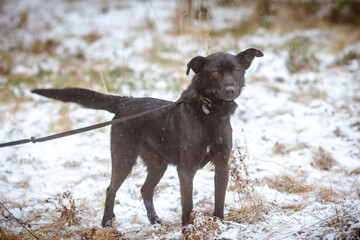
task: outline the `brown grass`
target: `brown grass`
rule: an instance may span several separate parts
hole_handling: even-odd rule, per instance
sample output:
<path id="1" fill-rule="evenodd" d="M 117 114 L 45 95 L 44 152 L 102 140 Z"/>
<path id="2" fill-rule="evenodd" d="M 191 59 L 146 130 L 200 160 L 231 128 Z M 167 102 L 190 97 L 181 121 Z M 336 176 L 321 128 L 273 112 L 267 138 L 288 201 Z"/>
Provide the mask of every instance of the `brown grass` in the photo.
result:
<path id="1" fill-rule="evenodd" d="M 73 161 L 68 161 L 62 165 L 64 166 L 64 167 L 68 169 L 77 169 L 81 166 L 81 162 Z"/>
<path id="2" fill-rule="evenodd" d="M 45 53 L 52 56 L 55 55 L 55 51 L 56 49 L 60 44 L 61 43 L 57 40 L 53 39 L 47 39 L 45 40 L 36 40 L 32 45 L 30 51 L 35 54 L 43 54 Z"/>
<path id="3" fill-rule="evenodd" d="M 264 180 L 267 185 L 271 188 L 276 190 L 280 192 L 286 193 L 301 194 L 310 192 L 314 190 L 314 187 L 303 182 L 303 181 L 296 178 L 290 175 L 284 175 L 280 177 L 276 176 L 272 178 L 265 178 Z"/>
<path id="4" fill-rule="evenodd" d="M 15 182 L 15 187 L 18 188 L 28 189 L 30 185 L 30 182 L 31 178 L 32 177 L 28 176 L 26 177 L 22 180 L 16 183 Z"/>
<path id="5" fill-rule="evenodd" d="M 69 226 L 78 225 L 82 222 L 79 216 L 79 211 L 78 207 L 73 198 L 71 193 L 69 191 L 65 191 L 62 196 L 53 198 L 54 199 L 47 199 L 46 202 L 54 205 L 56 209 L 56 211 L 60 213 L 59 222 Z"/>
<path id="6" fill-rule="evenodd" d="M 279 143 L 277 141 L 273 147 L 273 152 L 276 154 L 283 155 L 288 153 L 287 146 L 286 148 L 285 144 Z"/>
<path id="7" fill-rule="evenodd" d="M 265 203 L 262 199 L 259 194 L 253 194 L 253 199 L 246 201 L 242 203 L 240 208 L 233 209 L 231 210 L 225 215 L 224 219 L 228 221 L 233 221 L 239 223 L 253 224 L 265 220 L 265 215 L 269 214 L 268 213 L 268 204 Z"/>
<path id="8" fill-rule="evenodd" d="M 336 162 L 330 153 L 325 150 L 321 147 L 320 147 L 313 152 L 313 160 L 312 165 L 318 169 L 327 171 L 331 169 L 334 165 Z"/>
<path id="9" fill-rule="evenodd" d="M 342 204 L 334 204 L 333 209 L 334 213 L 331 215 L 326 214 L 319 222 L 320 227 L 323 228 L 324 234 L 331 233 L 334 235 L 334 239 L 359 239 L 360 235 L 359 218 L 358 219 L 359 212 L 358 210 L 353 208 L 354 207 L 349 208 L 349 206 L 345 206 Z"/>
<path id="10" fill-rule="evenodd" d="M 360 175 L 360 168 L 357 168 L 355 169 L 348 174 L 350 175 Z"/>
<path id="11" fill-rule="evenodd" d="M 216 218 L 208 216 L 206 216 L 201 212 L 194 210 L 191 215 L 192 224 L 190 224 L 183 229 L 183 234 L 185 239 L 192 239 L 196 240 L 209 239 L 216 234 L 221 234 L 221 230 L 216 222 Z"/>
<path id="12" fill-rule="evenodd" d="M 8 232 L 0 228 L 0 239 L 3 240 L 18 240 L 22 238 L 18 238 L 20 237 L 16 235 Z"/>
<path id="13" fill-rule="evenodd" d="M 165 189 L 174 187 L 172 186 L 174 185 L 167 183 L 162 183 L 158 185 L 155 187 L 154 193 L 158 193 L 163 191 Z"/>
<path id="14" fill-rule="evenodd" d="M 303 150 L 304 149 L 309 148 L 309 146 L 307 143 L 301 142 L 298 143 L 293 146 L 289 146 L 283 143 L 279 143 L 277 141 L 273 147 L 273 151 L 275 154 L 284 155 L 289 154 L 290 152 Z"/>
<path id="15" fill-rule="evenodd" d="M 44 201 L 55 206 L 55 211 L 49 211 L 48 207 L 38 211 L 32 211 L 27 220 L 23 219 L 19 219 L 34 235 L 40 239 L 58 240 L 59 239 L 79 239 L 83 240 L 88 239 L 112 240 L 119 239 L 128 239 L 125 234 L 119 231 L 115 228 L 105 229 L 94 227 L 89 227 L 73 228 L 81 224 L 86 224 L 86 220 L 96 217 L 96 212 L 83 204 L 76 202 L 71 193 L 67 191 L 61 195 Z M 20 227 L 18 223 L 16 223 L 14 219 L 0 215 L 1 222 L 3 220 L 3 216 L 5 217 L 6 229 L 0 229 L 0 239 L 17 239 L 22 240 L 35 239 L 24 229 L 20 230 L 11 230 Z M 8 209 L 25 207 L 25 205 L 20 205 L 6 201 L 6 198 L 3 203 L 10 207 Z M 38 224 L 39 221 L 43 223 Z"/>
<path id="16" fill-rule="evenodd" d="M 90 44 L 96 41 L 101 38 L 101 34 L 97 33 L 99 32 L 92 31 L 94 32 L 91 32 L 87 34 L 82 37 L 84 41 L 85 41 L 89 44 Z"/>
<path id="17" fill-rule="evenodd" d="M 97 228 L 99 227 L 86 228 L 79 230 L 72 231 L 72 230 L 60 227 L 55 225 L 43 227 L 33 231 L 34 235 L 40 239 L 52 240 L 65 239 L 70 239 L 93 240 L 126 240 L 131 238 L 127 238 L 125 234 L 121 232 L 114 228 L 107 229 Z M 9 231 L 5 231 L 0 228 L 0 240 L 28 240 L 34 238 L 28 233 L 16 233 Z"/>
<path id="18" fill-rule="evenodd" d="M 193 41 L 197 41 L 202 47 L 209 55 L 211 38 L 210 27 L 211 10 L 210 5 L 208 1 L 203 2 L 201 1 L 176 1 L 175 16 L 172 20 L 173 22 L 173 28 L 167 33 L 174 35 L 183 35 L 185 34 L 192 37 Z M 190 4 L 193 2 L 195 4 Z"/>
<path id="19" fill-rule="evenodd" d="M 323 203 L 329 202 L 333 202 L 334 200 L 339 198 L 341 196 L 333 190 L 334 189 L 324 187 L 320 187 L 315 190 L 315 192 L 316 200 Z"/>
<path id="20" fill-rule="evenodd" d="M 308 206 L 310 204 L 308 203 L 304 203 L 302 204 L 290 204 L 281 206 L 281 210 L 285 213 L 289 212 L 289 211 L 293 212 L 297 212 L 302 210 Z"/>
<path id="21" fill-rule="evenodd" d="M 313 100 L 322 99 L 326 99 L 327 95 L 327 92 L 319 89 L 315 87 L 313 87 L 306 91 L 302 91 L 296 92 L 291 93 L 290 100 L 294 102 L 301 103 L 305 105 L 309 105 Z"/>
<path id="22" fill-rule="evenodd" d="M 230 181 L 232 184 L 231 190 L 237 191 L 239 199 L 241 206 L 240 208 L 235 208 L 228 212 L 225 217 L 225 220 L 229 221 L 233 221 L 239 223 L 247 223 L 252 224 L 264 220 L 264 217 L 267 212 L 267 206 L 261 198 L 259 194 L 256 193 L 250 185 L 250 180 L 245 161 L 248 157 L 247 152 L 247 148 L 243 149 L 238 146 L 233 149 L 230 159 L 229 163 L 230 171 Z M 242 196 L 246 196 L 243 201 Z"/>
<path id="23" fill-rule="evenodd" d="M 67 131 L 72 129 L 72 122 L 71 118 L 69 114 L 70 113 L 70 109 L 69 104 L 62 104 L 58 112 L 58 114 L 57 119 L 53 121 L 50 123 L 48 131 L 51 132 L 62 132 Z"/>
<path id="24" fill-rule="evenodd" d="M 81 230 L 74 232 L 73 237 L 78 236 L 82 239 L 80 240 L 90 240 L 94 239 L 105 240 L 116 239 L 123 240 L 128 239 L 125 234 L 113 228 L 111 229 L 106 229 L 94 227 L 92 228 Z"/>
<path id="25" fill-rule="evenodd" d="M 247 157 L 248 157 L 247 153 L 247 149 L 242 149 L 238 146 L 236 146 L 233 150 L 231 154 L 229 162 L 230 174 L 230 182 L 233 186 L 232 189 L 237 191 L 239 195 L 239 199 L 241 203 L 241 198 L 240 194 L 243 194 L 248 197 L 251 196 L 252 198 L 252 191 L 248 188 L 249 182 L 249 176 L 247 171 L 247 167 L 244 162 Z"/>

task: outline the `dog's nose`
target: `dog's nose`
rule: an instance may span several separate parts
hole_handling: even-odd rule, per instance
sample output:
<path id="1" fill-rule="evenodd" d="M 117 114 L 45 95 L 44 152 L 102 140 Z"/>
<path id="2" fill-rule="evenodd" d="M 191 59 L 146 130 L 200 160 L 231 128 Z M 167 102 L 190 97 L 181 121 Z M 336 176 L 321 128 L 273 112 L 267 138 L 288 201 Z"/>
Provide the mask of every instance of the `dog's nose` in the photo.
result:
<path id="1" fill-rule="evenodd" d="M 226 88 L 225 86 L 225 91 L 226 95 L 230 97 L 234 96 L 235 92 L 235 87 L 231 86 L 227 86 Z"/>

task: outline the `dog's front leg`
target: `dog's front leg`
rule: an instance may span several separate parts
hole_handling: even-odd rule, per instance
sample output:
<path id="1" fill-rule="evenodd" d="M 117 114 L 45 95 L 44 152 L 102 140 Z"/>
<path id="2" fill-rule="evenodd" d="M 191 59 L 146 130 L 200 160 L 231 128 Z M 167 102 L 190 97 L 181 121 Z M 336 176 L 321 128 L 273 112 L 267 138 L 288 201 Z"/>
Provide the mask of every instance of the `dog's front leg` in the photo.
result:
<path id="1" fill-rule="evenodd" d="M 214 178 L 215 188 L 215 206 L 214 213 L 213 215 L 222 219 L 224 215 L 224 205 L 226 190 L 228 182 L 229 174 L 229 169 L 227 161 L 223 162 L 217 163 L 215 163 L 215 174 Z"/>
<path id="2" fill-rule="evenodd" d="M 193 207 L 193 198 L 192 194 L 193 188 L 193 179 L 195 174 L 195 170 L 180 166 L 177 168 L 180 184 L 181 197 L 182 211 L 182 225 L 184 226 L 190 223 L 190 215 L 192 211 Z"/>

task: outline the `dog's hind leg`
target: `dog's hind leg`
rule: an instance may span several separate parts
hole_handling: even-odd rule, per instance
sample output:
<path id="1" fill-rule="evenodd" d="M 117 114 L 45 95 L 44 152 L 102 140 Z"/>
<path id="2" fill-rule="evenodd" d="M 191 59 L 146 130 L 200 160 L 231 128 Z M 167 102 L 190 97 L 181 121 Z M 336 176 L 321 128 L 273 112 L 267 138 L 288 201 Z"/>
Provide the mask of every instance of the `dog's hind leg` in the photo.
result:
<path id="1" fill-rule="evenodd" d="M 116 195 L 117 191 L 130 173 L 134 164 L 135 164 L 138 156 L 138 152 L 126 145 L 119 145 L 113 146 L 112 142 L 112 171 L 111 182 L 109 186 L 106 191 L 106 196 L 104 214 L 102 221 L 102 227 L 112 227 L 112 220 L 116 217 L 113 211 L 114 207 L 114 202 Z"/>
<path id="2" fill-rule="evenodd" d="M 164 163 L 160 161 L 154 162 L 150 160 L 148 161 L 144 161 L 147 166 L 147 168 L 148 174 L 144 184 L 141 189 L 141 193 L 144 201 L 144 204 L 146 208 L 148 218 L 151 224 L 160 223 L 161 225 L 162 221 L 162 220 L 158 217 L 155 211 L 153 203 L 153 196 L 154 190 L 156 186 L 164 174 L 167 168 L 167 164 Z"/>

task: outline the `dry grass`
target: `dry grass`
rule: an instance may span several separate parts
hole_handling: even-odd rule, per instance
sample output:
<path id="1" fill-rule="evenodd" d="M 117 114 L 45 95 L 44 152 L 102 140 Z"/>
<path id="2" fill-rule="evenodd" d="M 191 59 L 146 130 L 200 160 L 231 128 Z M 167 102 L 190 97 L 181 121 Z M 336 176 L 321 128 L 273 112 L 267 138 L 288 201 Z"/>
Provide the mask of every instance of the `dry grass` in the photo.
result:
<path id="1" fill-rule="evenodd" d="M 174 35 L 184 35 L 191 36 L 193 41 L 197 41 L 199 44 L 204 49 L 206 53 L 210 53 L 211 37 L 210 23 L 211 15 L 211 5 L 208 0 L 204 2 L 200 1 L 177 1 L 174 16 L 176 16 L 172 19 L 173 23 L 173 28 L 167 33 Z"/>
<path id="2" fill-rule="evenodd" d="M 113 228 L 108 229 L 104 229 L 96 227 L 90 228 L 86 228 L 79 230 L 74 231 L 54 225 L 50 225 L 52 226 L 43 227 L 33 231 L 34 235 L 40 239 L 52 240 L 65 239 L 95 240 L 125 240 L 130 239 L 123 233 Z M 34 238 L 28 233 L 14 233 L 10 231 L 7 231 L 0 229 L 0 240 L 28 240 Z"/>
<path id="3" fill-rule="evenodd" d="M 316 52 L 313 48 L 315 47 L 312 39 L 307 37 L 297 36 L 285 43 L 285 47 L 288 51 L 288 57 L 286 60 L 286 65 L 290 73 L 295 73 L 311 71 L 317 70 L 319 65 L 319 60 L 317 57 Z"/>
<path id="4" fill-rule="evenodd" d="M 108 240 L 112 239 L 121 240 L 129 239 L 131 238 L 127 238 L 125 234 L 113 228 L 111 229 L 106 229 L 94 227 L 88 229 L 80 230 L 73 233 L 71 237 L 75 238 L 73 237 L 79 236 L 81 240 L 90 240 L 94 239 L 103 240 Z"/>
<path id="5" fill-rule="evenodd" d="M 360 175 L 360 168 L 357 168 L 355 169 L 348 174 L 350 175 Z"/>
<path id="6" fill-rule="evenodd" d="M 83 204 L 80 204 L 75 201 L 71 193 L 67 191 L 60 196 L 45 200 L 45 202 L 49 203 L 55 206 L 55 211 L 47 209 L 34 211 L 31 212 L 26 220 L 20 218 L 19 220 L 33 235 L 40 239 L 58 240 L 59 239 L 79 239 L 84 240 L 97 239 L 104 240 L 127 239 L 126 235 L 115 228 L 105 229 L 94 227 L 88 227 L 76 228 L 81 224 L 86 225 L 87 220 L 96 216 L 96 212 Z M 0 229 L 0 239 L 15 239 L 22 240 L 35 239 L 29 232 L 22 229 L 21 231 L 17 230 L 20 226 L 15 220 L 6 215 L 2 214 L 1 219 L 4 218 L 8 226 L 13 226 L 5 229 Z M 10 208 L 8 209 L 27 207 L 9 202 L 5 200 L 2 202 Z M 39 220 L 44 223 L 38 224 Z M 4 213 L 1 210 L 0 213 Z"/>
<path id="7" fill-rule="evenodd" d="M 238 223 L 253 224 L 265 220 L 265 217 L 268 213 L 268 204 L 262 200 L 262 199 L 259 194 L 253 194 L 253 198 L 249 200 L 242 203 L 240 208 L 233 209 L 229 211 L 226 215 L 224 219 L 228 221 L 233 221 Z"/>
<path id="8" fill-rule="evenodd" d="M 31 176 L 26 176 L 28 177 L 24 177 L 24 179 L 16 183 L 15 182 L 15 187 L 18 188 L 28 189 L 30 185 Z"/>
<path id="9" fill-rule="evenodd" d="M 248 188 L 249 182 L 249 177 L 245 163 L 246 158 L 248 158 L 247 149 L 241 149 L 241 147 L 237 146 L 233 149 L 233 150 L 231 154 L 229 162 L 230 174 L 230 182 L 232 185 L 231 189 L 237 191 L 237 192 L 239 196 L 239 200 L 242 201 L 241 198 L 240 194 L 243 194 L 248 197 L 251 196 L 252 198 L 252 191 Z"/>
<path id="10" fill-rule="evenodd" d="M 284 205 L 280 207 L 283 212 L 286 213 L 290 211 L 293 212 L 297 212 L 302 210 L 308 206 L 310 204 L 308 203 L 303 203 L 301 204 L 292 204 Z"/>
<path id="11" fill-rule="evenodd" d="M 53 133 L 54 132 L 62 132 L 67 131 L 72 129 L 72 120 L 69 113 L 70 113 L 70 105 L 68 104 L 62 104 L 58 112 L 58 116 L 56 120 L 55 120 L 50 123 L 48 131 Z"/>
<path id="12" fill-rule="evenodd" d="M 60 41 L 53 39 L 48 39 L 44 40 L 37 40 L 34 42 L 30 48 L 30 51 L 34 54 L 43 54 L 45 53 L 52 56 L 56 54 L 55 49 L 60 45 Z"/>
<path id="13" fill-rule="evenodd" d="M 221 234 L 221 231 L 216 221 L 216 218 L 208 216 L 206 216 L 202 213 L 198 211 L 193 211 L 191 215 L 191 219 L 193 223 L 188 225 L 188 226 L 183 229 L 183 235 L 185 239 L 192 239 L 196 240 L 209 239 L 215 235 L 217 234 Z"/>
<path id="14" fill-rule="evenodd" d="M 128 234 L 130 235 L 131 233 L 131 238 L 129 239 L 155 239 L 153 238 L 160 239 L 168 239 L 167 234 L 172 233 L 180 232 L 181 230 L 181 226 L 179 223 L 165 224 L 167 223 L 160 225 L 154 225 L 146 227 L 142 226 L 143 227 L 137 227 L 124 230 L 123 233 L 124 235 Z"/>
<path id="15" fill-rule="evenodd" d="M 315 190 L 316 201 L 324 203 L 328 202 L 332 202 L 340 197 L 340 195 L 333 190 L 334 189 L 324 187 L 320 187 Z"/>
<path id="16" fill-rule="evenodd" d="M 311 88 L 305 91 L 303 90 L 304 91 L 295 92 L 291 93 L 290 100 L 294 102 L 301 103 L 305 105 L 309 105 L 312 101 L 316 100 L 321 99 L 323 100 L 327 98 L 327 92 L 319 89 L 315 87 L 311 87 Z"/>
<path id="17" fill-rule="evenodd" d="M 320 147 L 314 151 L 313 154 L 313 160 L 312 165 L 317 168 L 321 170 L 325 170 L 327 171 L 331 169 L 336 162 L 330 153 L 325 150 L 321 147 Z"/>
<path id="18" fill-rule="evenodd" d="M 331 214 L 325 213 L 319 220 L 319 225 L 324 235 L 328 234 L 332 234 L 334 237 L 334 239 L 360 239 L 360 225 L 359 216 L 360 212 L 357 207 L 350 206 L 346 206 L 343 204 L 333 204 L 333 213 Z"/>
<path id="19" fill-rule="evenodd" d="M 231 187 L 232 190 L 237 192 L 241 206 L 240 208 L 235 208 L 228 212 L 225 217 L 225 220 L 229 221 L 233 221 L 239 223 L 245 223 L 252 224 L 264 220 L 264 217 L 267 213 L 267 205 L 262 199 L 259 194 L 256 193 L 250 185 L 249 175 L 247 171 L 247 167 L 245 161 L 248 157 L 247 148 L 243 149 L 238 146 L 233 149 L 230 159 L 229 163 L 230 169 L 230 181 L 233 187 Z M 242 195 L 246 198 L 243 200 Z"/>
<path id="20" fill-rule="evenodd" d="M 154 193 L 158 193 L 163 191 L 165 189 L 169 188 L 173 188 L 173 185 L 168 183 L 161 183 L 157 185 L 154 190 Z"/>
<path id="21" fill-rule="evenodd" d="M 265 183 L 271 188 L 283 193 L 302 194 L 310 192 L 314 190 L 314 187 L 303 182 L 303 180 L 299 179 L 296 178 L 290 175 L 286 174 L 281 176 L 276 176 L 272 178 L 268 178 L 268 177 L 264 179 Z"/>
<path id="22" fill-rule="evenodd" d="M 53 204 L 55 206 L 56 212 L 60 213 L 59 222 L 69 226 L 78 225 L 82 222 L 79 216 L 79 211 L 78 207 L 73 198 L 71 193 L 69 191 L 65 191 L 61 197 L 56 197 L 52 199 L 47 199 L 46 202 L 49 203 Z"/>
<path id="23" fill-rule="evenodd" d="M 301 142 L 298 143 L 293 146 L 290 146 L 286 144 L 282 143 L 279 143 L 277 141 L 273 147 L 273 151 L 275 154 L 284 155 L 288 154 L 294 151 L 298 151 L 309 148 L 309 146 L 307 143 Z"/>
<path id="24" fill-rule="evenodd" d="M 332 188 L 321 186 L 317 187 L 313 185 L 306 184 L 301 177 L 294 177 L 290 175 L 286 174 L 281 176 L 276 176 L 272 178 L 265 178 L 264 180 L 267 185 L 271 188 L 283 193 L 300 194 L 304 194 L 311 193 L 315 197 L 317 202 L 325 203 L 334 202 L 341 197 L 339 193 L 335 192 Z M 295 211 L 299 211 L 306 207 L 308 203 L 304 203 L 299 205 L 298 204 L 286 206 L 281 206 L 282 209 L 291 208 L 295 210 Z"/>
<path id="25" fill-rule="evenodd" d="M 73 161 L 69 161 L 64 164 L 62 165 L 67 169 L 79 169 L 81 165 L 81 162 Z"/>
<path id="26" fill-rule="evenodd" d="M 19 238 L 19 236 L 8 232 L 0 228 L 0 239 L 3 240 L 18 240 L 22 238 Z"/>
<path id="27" fill-rule="evenodd" d="M 273 147 L 273 151 L 275 154 L 284 155 L 288 153 L 288 150 L 285 144 L 279 143 L 277 141 Z"/>
<path id="28" fill-rule="evenodd" d="M 84 41 L 85 40 L 88 44 L 90 44 L 96 41 L 101 38 L 101 34 L 97 33 L 99 32 L 94 31 L 92 32 L 91 32 L 87 34 L 82 37 Z"/>

